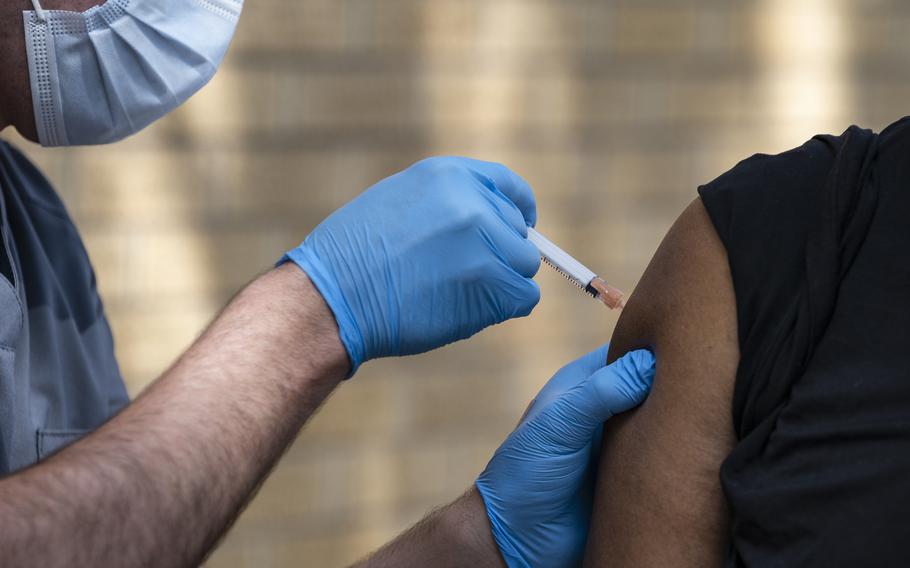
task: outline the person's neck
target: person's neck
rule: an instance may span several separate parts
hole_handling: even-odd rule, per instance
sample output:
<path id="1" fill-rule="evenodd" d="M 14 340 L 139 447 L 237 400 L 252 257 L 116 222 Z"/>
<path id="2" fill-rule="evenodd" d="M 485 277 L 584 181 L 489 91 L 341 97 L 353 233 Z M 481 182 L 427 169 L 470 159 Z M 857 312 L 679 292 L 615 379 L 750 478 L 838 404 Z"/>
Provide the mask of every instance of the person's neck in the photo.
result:
<path id="1" fill-rule="evenodd" d="M 22 10 L 31 3 L 27 0 L 13 0 L 8 2 L 0 2 L 0 55 L 0 77 L 4 77 L 0 84 L 0 132 L 14 124 L 18 105 L 15 99 L 16 92 L 28 87 L 28 70 L 25 52 Z"/>
<path id="2" fill-rule="evenodd" d="M 12 124 L 7 114 L 7 106 L 5 98 L 5 93 L 0 92 L 0 132 L 3 132 L 8 127 L 12 125 Z"/>

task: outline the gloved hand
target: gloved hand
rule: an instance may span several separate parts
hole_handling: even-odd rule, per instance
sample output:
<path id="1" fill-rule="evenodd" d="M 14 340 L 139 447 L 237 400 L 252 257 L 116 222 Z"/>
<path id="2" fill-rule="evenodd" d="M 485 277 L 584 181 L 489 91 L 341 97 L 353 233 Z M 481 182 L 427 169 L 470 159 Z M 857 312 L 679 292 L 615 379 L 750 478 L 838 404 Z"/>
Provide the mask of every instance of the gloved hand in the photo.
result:
<path id="1" fill-rule="evenodd" d="M 645 400 L 653 381 L 655 362 L 653 355 L 647 350 L 632 351 L 605 368 L 608 346 L 604 346 L 562 368 L 544 387 L 532 403 L 519 425 L 497 451 L 475 484 L 485 504 L 494 537 L 509 568 L 545 566 L 551 568 L 578 566 L 582 561 L 589 527 L 593 495 L 595 456 L 600 444 L 603 423 L 616 414 L 633 408 Z"/>
<path id="2" fill-rule="evenodd" d="M 362 362 L 376 357 L 421 353 L 470 336 L 488 326 L 516 317 L 528 315 L 539 301 L 540 290 L 532 279 L 541 264 L 538 250 L 527 238 L 527 227 L 536 223 L 536 204 L 530 185 L 503 165 L 464 158 L 430 158 L 376 184 L 322 222 L 299 247 L 287 253 L 281 261 L 292 260 L 306 272 L 333 311 L 354 372 Z"/>

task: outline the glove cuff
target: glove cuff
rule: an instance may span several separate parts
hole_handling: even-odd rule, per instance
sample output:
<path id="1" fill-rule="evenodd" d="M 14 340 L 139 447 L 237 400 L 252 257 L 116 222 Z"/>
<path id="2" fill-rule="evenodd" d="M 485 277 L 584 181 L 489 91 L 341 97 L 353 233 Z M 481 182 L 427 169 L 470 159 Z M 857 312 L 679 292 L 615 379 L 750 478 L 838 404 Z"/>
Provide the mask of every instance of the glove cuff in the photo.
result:
<path id="1" fill-rule="evenodd" d="M 511 540 L 491 504 L 488 500 L 482 480 L 478 479 L 475 485 L 484 503 L 487 516 L 491 526 L 491 531 L 504 561 L 509 568 L 532 568 L 531 564 L 522 556 L 515 545 Z"/>
<path id="2" fill-rule="evenodd" d="M 340 338 L 348 354 L 351 364 L 351 369 L 346 379 L 351 378 L 357 371 L 364 360 L 365 354 L 363 338 L 352 312 L 340 289 L 338 283 L 320 260 L 308 250 L 301 246 L 286 253 L 275 266 L 279 266 L 287 262 L 293 262 L 305 272 L 318 290 L 333 313 L 339 329 Z"/>

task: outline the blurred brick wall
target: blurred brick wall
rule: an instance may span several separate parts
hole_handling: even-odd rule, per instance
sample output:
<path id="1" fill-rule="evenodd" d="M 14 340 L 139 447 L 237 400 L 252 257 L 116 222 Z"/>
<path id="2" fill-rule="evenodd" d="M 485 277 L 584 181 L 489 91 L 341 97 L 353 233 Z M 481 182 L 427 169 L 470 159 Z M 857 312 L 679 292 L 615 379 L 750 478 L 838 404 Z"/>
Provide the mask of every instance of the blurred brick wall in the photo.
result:
<path id="1" fill-rule="evenodd" d="M 754 152 L 776 152 L 800 143 L 817 131 L 841 131 L 851 122 L 879 128 L 906 113 L 910 92 L 910 3 L 879 0 L 724 1 L 606 0 L 250 0 L 226 65 L 212 84 L 184 107 L 144 133 L 114 147 L 61 150 L 25 149 L 55 182 L 81 228 L 94 261 L 115 335 L 123 371 L 134 395 L 163 370 L 235 291 L 306 235 L 320 219 L 377 180 L 429 154 L 464 154 L 508 163 L 532 183 L 540 201 L 540 229 L 620 286 L 631 290 L 670 223 L 695 195 L 695 188 Z M 469 486 L 537 389 L 561 364 L 609 339 L 616 318 L 544 268 L 539 277 L 544 299 L 533 316 L 486 331 L 474 339 L 425 356 L 372 363 L 339 390 L 309 426 L 210 562 L 210 566 L 337 566 L 355 560 Z"/>

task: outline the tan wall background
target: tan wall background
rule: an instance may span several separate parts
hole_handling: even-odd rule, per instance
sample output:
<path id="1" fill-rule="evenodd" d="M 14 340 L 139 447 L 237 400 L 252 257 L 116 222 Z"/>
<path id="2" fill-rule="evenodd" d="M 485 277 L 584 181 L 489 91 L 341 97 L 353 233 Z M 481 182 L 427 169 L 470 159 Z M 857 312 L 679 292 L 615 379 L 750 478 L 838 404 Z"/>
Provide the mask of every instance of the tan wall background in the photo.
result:
<path id="1" fill-rule="evenodd" d="M 703 1 L 638 0 L 248 0 L 234 46 L 218 78 L 187 105 L 142 134 L 113 147 L 48 150 L 25 144 L 27 150 L 55 183 L 82 230 L 105 297 L 123 371 L 132 393 L 138 393 L 170 363 L 236 290 L 303 238 L 322 218 L 370 184 L 430 154 L 464 154 L 507 163 L 532 182 L 539 199 L 540 229 L 620 287 L 631 289 L 672 220 L 695 195 L 695 188 L 754 152 L 780 152 L 821 131 L 838 133 L 853 122 L 878 129 L 906 113 L 910 94 L 910 3 L 895 0 Z M 617 319 L 544 268 L 539 277 L 544 299 L 532 317 L 490 329 L 470 341 L 420 357 L 371 363 L 337 393 L 307 428 L 210 562 L 210 566 L 339 566 L 357 559 L 468 487 L 536 391 L 561 364 L 607 340 Z"/>

